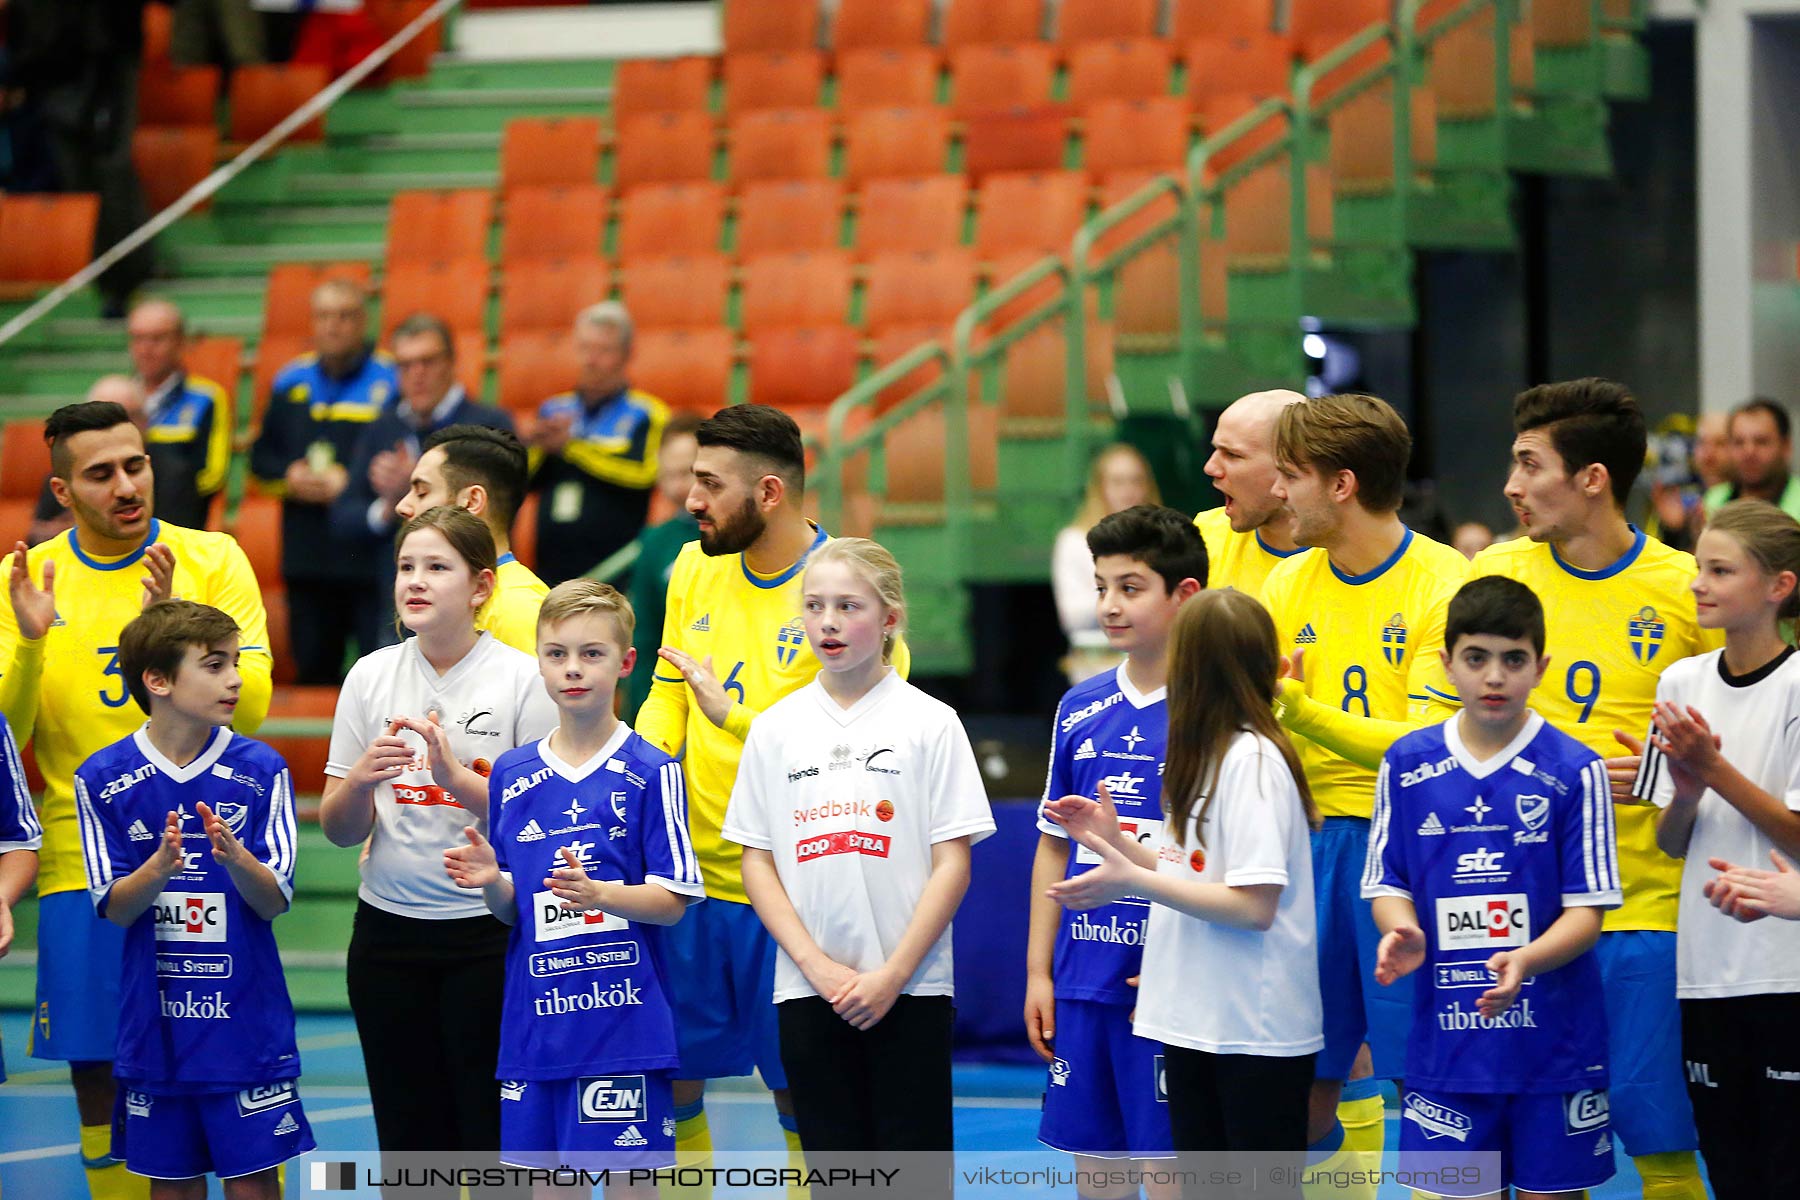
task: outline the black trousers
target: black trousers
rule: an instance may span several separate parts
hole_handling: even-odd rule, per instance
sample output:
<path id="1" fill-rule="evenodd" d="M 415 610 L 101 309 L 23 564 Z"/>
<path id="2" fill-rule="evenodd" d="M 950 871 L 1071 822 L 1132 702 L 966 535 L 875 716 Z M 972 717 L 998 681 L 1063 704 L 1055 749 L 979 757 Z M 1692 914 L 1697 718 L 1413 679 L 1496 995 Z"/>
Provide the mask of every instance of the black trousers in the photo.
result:
<path id="1" fill-rule="evenodd" d="M 351 640 L 355 643 L 358 658 L 399 640 L 392 624 L 391 578 L 386 585 L 373 581 L 286 579 L 289 614 L 289 636 L 299 684 L 311 686 L 335 686 L 343 681 Z"/>
<path id="2" fill-rule="evenodd" d="M 780 1044 L 800 1139 L 810 1168 L 870 1170 L 871 1164 L 901 1171 L 892 1185 L 906 1196 L 949 1196 L 953 1127 L 951 1064 L 953 1005 L 952 998 L 902 995 L 883 1019 L 867 1032 L 853 1029 L 819 996 L 783 1001 L 777 1007 Z"/>
<path id="3" fill-rule="evenodd" d="M 1800 1122 L 1800 994 L 1767 994 L 1728 998 L 1680 1001 L 1687 1086 L 1714 1196 L 1719 1200 L 1800 1196 L 1800 1155 L 1795 1155 L 1791 1141 Z"/>
<path id="4" fill-rule="evenodd" d="M 1300 1197 L 1299 1174 L 1304 1165 L 1309 1097 L 1313 1080 L 1314 1054 L 1286 1057 L 1211 1053 L 1166 1045 L 1164 1084 L 1168 1097 L 1172 1139 L 1183 1170 L 1195 1172 L 1201 1180 L 1197 1188 L 1184 1182 L 1184 1197 L 1234 1198 Z M 1283 1168 L 1291 1182 L 1284 1184 L 1269 1175 L 1273 1167 Z M 1234 1170 L 1244 1175 L 1241 1185 L 1217 1176 Z M 1248 1171 L 1252 1166 L 1260 1169 L 1253 1185 Z"/>
<path id="5" fill-rule="evenodd" d="M 495 1164 L 500 1143 L 500 1100 L 496 1072 L 508 929 L 490 915 L 448 920 L 413 919 L 389 913 L 362 902 L 358 907 L 347 957 L 348 994 L 364 1057 L 378 1139 L 382 1151 L 434 1153 L 468 1164 Z M 422 1190 L 405 1190 L 407 1200 L 431 1194 Z"/>

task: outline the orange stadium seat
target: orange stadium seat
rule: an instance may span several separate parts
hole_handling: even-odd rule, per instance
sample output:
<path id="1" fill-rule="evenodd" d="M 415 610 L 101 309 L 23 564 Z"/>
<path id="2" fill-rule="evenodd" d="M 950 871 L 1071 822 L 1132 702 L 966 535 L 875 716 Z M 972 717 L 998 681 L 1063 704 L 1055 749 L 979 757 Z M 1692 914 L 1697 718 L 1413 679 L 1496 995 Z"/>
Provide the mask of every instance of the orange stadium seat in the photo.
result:
<path id="1" fill-rule="evenodd" d="M 840 326 L 766 330 L 752 335 L 749 340 L 749 394 L 752 401 L 789 410 L 826 407 L 854 385 L 856 377 L 859 340 L 855 330 Z"/>
<path id="2" fill-rule="evenodd" d="M 614 188 L 621 192 L 643 184 L 706 181 L 712 177 L 716 132 L 711 114 L 703 110 L 645 113 L 619 118 L 612 171 Z"/>
<path id="3" fill-rule="evenodd" d="M 372 272 L 369 264 L 362 262 L 314 263 L 279 263 L 268 273 L 263 322 L 264 337 L 309 337 L 311 328 L 311 295 L 319 285 L 330 280 L 345 280 L 356 283 L 367 292 L 372 288 Z"/>
<path id="4" fill-rule="evenodd" d="M 395 193 L 390 208 L 386 258 L 389 269 L 399 264 L 487 257 L 494 204 L 493 194 L 483 189 L 438 191 L 403 191 Z"/>
<path id="5" fill-rule="evenodd" d="M 144 5 L 142 20 L 142 62 L 147 65 L 170 61 L 170 54 L 173 16 L 171 7 L 155 4 Z"/>
<path id="6" fill-rule="evenodd" d="M 1057 21 L 1057 40 L 1066 47 L 1097 39 L 1154 38 L 1160 0 L 1061 0 Z"/>
<path id="7" fill-rule="evenodd" d="M 184 67 L 161 63 L 146 66 L 140 76 L 138 85 L 139 127 L 216 125 L 221 76 L 219 68 L 214 66 Z M 146 11 L 160 6 L 146 5 Z"/>
<path id="8" fill-rule="evenodd" d="M 522 501 L 513 523 L 511 545 L 516 558 L 534 571 L 537 565 L 536 553 L 537 518 L 540 500 L 538 493 L 528 493 Z"/>
<path id="9" fill-rule="evenodd" d="M 1068 94 L 1069 103 L 1079 112 L 1099 101 L 1107 99 L 1150 99 L 1169 95 L 1170 57 L 1167 43 L 1151 38 L 1083 42 L 1070 50 Z"/>
<path id="10" fill-rule="evenodd" d="M 478 398 L 483 395 L 488 359 L 485 335 L 479 332 L 453 331 L 453 355 L 456 381 L 461 384 L 471 397 Z"/>
<path id="11" fill-rule="evenodd" d="M 818 25 L 819 7 L 817 0 L 725 0 L 722 17 L 724 50 L 728 55 L 745 52 L 815 49 L 818 43 Z"/>
<path id="12" fill-rule="evenodd" d="M 599 179 L 601 123 L 598 118 L 562 117 L 558 118 L 522 118 L 508 121 L 503 136 L 501 152 L 500 186 L 504 193 L 521 187 L 594 184 Z"/>
<path id="13" fill-rule="evenodd" d="M 848 320 L 852 285 L 852 269 L 848 254 L 837 252 L 761 256 L 744 263 L 739 324 L 747 335 L 772 329 L 842 324 Z"/>
<path id="14" fill-rule="evenodd" d="M 891 503 L 927 504 L 942 503 L 945 493 L 945 417 L 942 407 L 932 405 L 913 414 L 885 434 L 885 459 L 887 467 L 887 501 Z M 970 485 L 978 492 L 992 491 L 997 485 L 998 414 L 995 409 L 980 403 L 967 404 Z"/>
<path id="15" fill-rule="evenodd" d="M 963 169 L 977 186 L 990 173 L 1015 171 L 1057 171 L 1065 166 L 1068 120 L 1059 109 L 1047 107 L 1021 107 L 973 114 L 965 122 Z"/>
<path id="16" fill-rule="evenodd" d="M 390 262 L 383 282 L 380 339 L 385 344 L 397 323 L 412 315 L 427 312 L 444 321 L 455 334 L 484 334 L 490 270 L 486 259 L 466 257 L 432 262 Z"/>
<path id="17" fill-rule="evenodd" d="M 621 198 L 616 257 L 622 262 L 679 255 L 710 255 L 719 251 L 724 225 L 726 194 L 723 185 L 707 182 L 639 187 Z"/>
<path id="18" fill-rule="evenodd" d="M 543 401 L 572 387 L 577 375 L 572 336 L 568 328 L 560 330 L 520 330 L 505 335 L 500 342 L 498 377 L 498 394 L 501 407 L 513 413 L 534 413 Z"/>
<path id="19" fill-rule="evenodd" d="M 976 251 L 985 260 L 1026 252 L 1036 255 L 1064 252 L 1087 215 L 1087 185 L 1082 173 L 1070 171 L 993 174 L 984 181 L 977 195 Z"/>
<path id="20" fill-rule="evenodd" d="M 44 423 L 40 420 L 9 420 L 0 429 L 0 498 L 34 500 L 39 496 L 45 478 L 51 471 L 50 451 L 44 439 Z M 4 548 L 10 552 L 10 542 Z"/>
<path id="21" fill-rule="evenodd" d="M 1169 31 L 1170 42 L 1180 45 L 1198 38 L 1220 38 L 1255 37 L 1271 33 L 1274 28 L 1274 0 L 1175 0 Z"/>
<path id="22" fill-rule="evenodd" d="M 220 384 L 234 405 L 239 388 L 243 355 L 243 343 L 239 338 L 214 336 L 192 336 L 188 341 L 184 357 L 184 367 L 191 375 Z M 235 409 L 228 417 L 235 427 Z"/>
<path id="23" fill-rule="evenodd" d="M 132 137 L 132 163 L 143 188 L 151 212 L 160 211 L 173 203 L 212 172 L 218 157 L 220 138 L 216 126 L 209 124 L 196 126 L 149 127 L 140 129 Z M 210 207 L 210 199 L 200 209 Z"/>
<path id="24" fill-rule="evenodd" d="M 234 142 L 251 142 L 272 129 L 303 104 L 327 86 L 330 74 L 325 66 L 292 64 L 288 65 L 245 65 L 234 69 L 229 86 L 230 109 L 229 136 Z M 323 117 L 316 117 L 290 134 L 289 141 L 316 141 L 324 138 Z"/>
<path id="25" fill-rule="evenodd" d="M 500 330 L 503 339 L 509 334 L 529 330 L 567 331 L 580 310 L 606 299 L 612 286 L 607 262 L 595 255 L 564 260 L 529 260 L 510 263 L 502 274 Z"/>
<path id="26" fill-rule="evenodd" d="M 715 326 L 725 324 L 730 276 L 730 266 L 722 255 L 715 253 L 663 258 L 646 258 L 632 262 L 623 274 L 622 297 L 636 324 L 646 328 L 686 328 Z"/>
<path id="27" fill-rule="evenodd" d="M 1215 174 L 1231 167 L 1280 140 L 1286 128 L 1285 114 L 1265 119 L 1212 158 L 1209 164 L 1210 171 Z M 1198 114 L 1198 121 L 1203 132 L 1210 137 L 1253 111 L 1266 96 L 1241 93 L 1210 94 L 1202 101 Z"/>
<path id="28" fill-rule="evenodd" d="M 928 43 L 933 12 L 933 0 L 841 0 L 833 19 L 831 40 L 834 49 L 841 55 L 851 51 L 866 48 L 921 47 Z"/>
<path id="29" fill-rule="evenodd" d="M 1043 309 L 1046 302 L 1055 299 L 1058 285 L 1053 277 L 1042 280 L 1009 300 L 991 313 L 986 325 L 988 330 L 999 330 Z M 989 292 L 1007 284 L 1043 259 L 1046 253 L 1026 250 L 1012 253 L 984 264 L 989 281 Z"/>
<path id="30" fill-rule="evenodd" d="M 90 194 L 45 195 L 16 193 L 0 195 L 0 283 L 59 283 L 83 268 L 92 259 L 99 198 Z"/>
<path id="31" fill-rule="evenodd" d="M 631 116 L 670 111 L 705 111 L 709 106 L 714 61 L 709 57 L 688 56 L 668 59 L 636 59 L 620 61 L 614 72 L 612 110 L 615 121 Z"/>
<path id="32" fill-rule="evenodd" d="M 835 179 L 765 181 L 747 186 L 740 199 L 736 226 L 735 255 L 741 259 L 768 253 L 831 250 L 839 248 L 844 206 L 843 186 Z"/>
<path id="33" fill-rule="evenodd" d="M 968 198 L 967 186 L 962 176 L 947 174 L 908 179 L 900 178 L 871 180 L 862 191 L 855 236 L 857 254 L 864 257 L 894 251 L 927 251 L 951 248 L 961 243 Z"/>
<path id="34" fill-rule="evenodd" d="M 872 334 L 872 365 L 877 370 L 901 358 L 927 342 L 938 341 L 949 347 L 950 333 L 949 328 L 934 326 L 892 326 Z M 882 413 L 911 397 L 942 376 L 942 369 L 934 363 L 914 370 L 881 391 L 875 402 L 876 412 Z"/>
<path id="35" fill-rule="evenodd" d="M 858 48 L 839 55 L 837 70 L 836 103 L 839 111 L 845 113 L 867 108 L 924 106 L 936 103 L 938 87 L 938 61 L 936 53 L 927 46 L 899 48 Z"/>
<path id="36" fill-rule="evenodd" d="M 1271 33 L 1252 37 L 1204 38 L 1188 42 L 1185 51 L 1188 97 L 1197 105 L 1209 97 L 1229 93 L 1240 93 L 1267 97 L 1284 93 L 1288 89 L 1292 67 L 1291 47 L 1285 38 Z"/>
<path id="37" fill-rule="evenodd" d="M 760 180 L 823 178 L 830 174 L 832 133 L 830 113 L 818 107 L 759 110 L 736 117 L 730 123 L 730 179 L 738 185 Z"/>
<path id="38" fill-rule="evenodd" d="M 36 506 L 36 499 L 0 499 L 0 547 L 10 552 L 18 541 L 27 541 Z M 33 781 L 31 785 L 33 791 L 41 790 L 41 783 Z M 28 781 L 34 764 L 27 759 Z"/>
<path id="39" fill-rule="evenodd" d="M 847 116 L 844 176 L 856 187 L 876 178 L 929 176 L 945 172 L 949 157 L 950 130 L 948 113 L 940 107 L 867 109 Z"/>
<path id="40" fill-rule="evenodd" d="M 1084 166 L 1095 183 L 1116 172 L 1139 169 L 1178 170 L 1184 165 L 1188 149 L 1190 121 L 1187 104 L 1182 99 L 1168 98 L 1134 101 L 1114 100 L 1098 101 L 1087 115 L 1084 140 Z"/>
<path id="41" fill-rule="evenodd" d="M 280 569 L 281 545 L 281 501 L 271 497 L 246 496 L 239 505 L 233 527 L 233 536 L 247 556 L 259 586 L 265 590 L 280 590 L 283 585 Z"/>
<path id="42" fill-rule="evenodd" d="M 732 332 L 721 325 L 708 328 L 641 330 L 635 338 L 631 367 L 634 384 L 677 408 L 709 414 L 728 404 L 735 343 Z"/>
<path id="43" fill-rule="evenodd" d="M 1179 327 L 1179 262 L 1176 241 L 1166 238 L 1146 248 L 1120 267 L 1116 280 L 1113 305 L 1113 324 L 1119 332 L 1137 334 L 1173 334 Z M 1174 214 L 1173 200 L 1166 195 L 1105 235 L 1096 246 L 1096 256 L 1112 252 L 1146 232 L 1150 226 Z M 1143 172 L 1112 176 L 1102 185 L 1101 208 L 1109 207 L 1131 197 L 1152 178 Z"/>
<path id="44" fill-rule="evenodd" d="M 441 50 L 444 23 L 440 21 L 426 26 L 410 41 L 397 49 L 394 55 L 376 74 L 375 78 L 384 83 L 421 77 L 429 72 L 433 57 Z M 364 8 L 383 41 L 395 35 L 431 7 L 432 0 L 366 0 Z"/>
<path id="45" fill-rule="evenodd" d="M 1017 44 L 977 44 L 956 49 L 951 56 L 951 101 L 953 113 L 965 120 L 974 114 L 1023 106 L 1041 106 L 1050 104 L 1055 70 L 1055 58 L 1052 50 L 1047 44 L 1032 42 Z"/>
<path id="46" fill-rule="evenodd" d="M 972 251 L 961 247 L 932 253 L 887 254 L 870 261 L 863 305 L 863 325 L 874 334 L 895 326 L 951 326 L 962 310 L 975 302 L 976 264 Z"/>
<path id="47" fill-rule="evenodd" d="M 251 400 L 251 428 L 259 428 L 269 399 L 273 380 L 282 367 L 310 349 L 311 343 L 310 335 L 304 334 L 273 335 L 265 333 L 258 345 L 254 364 Z"/>
<path id="48" fill-rule="evenodd" d="M 507 266 L 524 260 L 547 258 L 578 258 L 600 253 L 603 246 L 608 194 L 599 184 L 584 184 L 518 188 L 505 193 L 500 261 Z"/>
<path id="49" fill-rule="evenodd" d="M 729 55 L 723 60 L 724 112 L 730 117 L 757 110 L 787 108 L 809 108 L 819 105 L 824 75 L 823 54 L 812 50 L 758 52 Z"/>
<path id="50" fill-rule="evenodd" d="M 1370 24 L 1386 20 L 1389 15 L 1389 0 L 1292 0 L 1288 17 L 1288 33 L 1307 60 L 1315 59 Z"/>
<path id="51" fill-rule="evenodd" d="M 978 43 L 1036 41 L 1044 36 L 1044 0 L 950 0 L 944 15 L 942 41 L 947 50 Z"/>

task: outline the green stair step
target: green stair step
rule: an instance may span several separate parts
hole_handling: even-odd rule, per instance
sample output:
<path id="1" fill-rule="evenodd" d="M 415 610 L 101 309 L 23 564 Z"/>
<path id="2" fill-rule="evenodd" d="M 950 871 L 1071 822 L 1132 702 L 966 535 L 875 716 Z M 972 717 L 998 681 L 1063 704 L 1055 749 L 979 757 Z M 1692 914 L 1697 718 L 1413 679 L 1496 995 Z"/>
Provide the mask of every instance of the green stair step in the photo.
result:
<path id="1" fill-rule="evenodd" d="M 589 59 L 515 60 L 490 60 L 435 63 L 430 74 L 422 81 L 394 89 L 395 95 L 410 95 L 422 91 L 489 91 L 528 88 L 578 88 L 602 91 L 609 97 L 615 68 L 613 59 Z"/>
<path id="2" fill-rule="evenodd" d="M 398 191 L 420 189 L 493 189 L 499 182 L 498 168 L 476 170 L 412 172 L 340 171 L 295 173 L 289 180 L 290 195 L 312 199 L 330 199 L 345 203 L 366 203 L 372 200 L 388 201 Z"/>
<path id="3" fill-rule="evenodd" d="M 283 243 L 257 246 L 214 245 L 179 248 L 169 255 L 171 268 L 186 274 L 220 276 L 265 276 L 272 266 L 285 262 L 375 261 L 381 257 L 385 250 L 384 242 L 348 242 Z"/>
<path id="4" fill-rule="evenodd" d="M 611 87 L 522 85 L 494 88 L 434 88 L 401 93 L 393 98 L 401 109 L 499 109 L 513 113 L 536 108 L 569 108 L 599 115 L 611 101 Z"/>

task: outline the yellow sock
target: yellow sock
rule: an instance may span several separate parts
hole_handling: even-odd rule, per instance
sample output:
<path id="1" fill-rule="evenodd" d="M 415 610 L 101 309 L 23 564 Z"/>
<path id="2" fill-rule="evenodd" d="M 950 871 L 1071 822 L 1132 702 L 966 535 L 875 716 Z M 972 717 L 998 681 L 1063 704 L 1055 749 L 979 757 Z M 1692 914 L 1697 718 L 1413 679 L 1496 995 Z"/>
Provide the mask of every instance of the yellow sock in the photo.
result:
<path id="1" fill-rule="evenodd" d="M 788 1127 L 785 1118 L 782 1128 L 787 1151 L 787 1166 L 804 1174 L 806 1166 L 802 1145 L 797 1131 Z M 804 1184 L 789 1184 L 787 1191 L 788 1200 L 809 1200 L 811 1190 Z"/>
<path id="2" fill-rule="evenodd" d="M 1634 1157 L 1633 1162 L 1640 1176 L 1643 1200 L 1706 1200 L 1707 1193 L 1700 1178 L 1695 1153 L 1690 1152 L 1668 1152 Z"/>
<path id="3" fill-rule="evenodd" d="M 112 1128 L 110 1124 L 80 1126 L 80 1148 L 91 1200 L 149 1200 L 150 1180 L 144 1177 L 131 1175 L 123 1163 L 111 1159 Z"/>
<path id="4" fill-rule="evenodd" d="M 676 1130 L 676 1148 L 678 1168 L 710 1168 L 713 1160 L 713 1145 L 707 1116 L 700 1104 L 696 1102 L 691 1113 L 678 1112 Z M 711 1200 L 713 1190 L 709 1181 L 703 1181 L 695 1186 L 676 1186 L 671 1183 L 659 1183 L 658 1189 L 661 1200 Z"/>

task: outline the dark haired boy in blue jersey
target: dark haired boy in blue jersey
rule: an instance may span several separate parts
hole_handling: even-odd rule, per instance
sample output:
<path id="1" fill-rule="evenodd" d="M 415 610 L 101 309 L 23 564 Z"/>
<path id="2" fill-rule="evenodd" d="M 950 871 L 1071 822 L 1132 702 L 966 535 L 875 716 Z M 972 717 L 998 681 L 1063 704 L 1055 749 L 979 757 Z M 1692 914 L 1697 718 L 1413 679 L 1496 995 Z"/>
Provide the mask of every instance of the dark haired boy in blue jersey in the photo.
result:
<path id="1" fill-rule="evenodd" d="M 153 604 L 124 628 L 118 657 L 128 690 L 151 718 L 138 732 L 91 755 L 75 770 L 74 785 L 89 892 L 98 914 L 125 929 L 117 1045 L 113 1152 L 133 1174 L 151 1177 L 151 1200 L 202 1200 L 207 1173 L 220 1175 L 227 1200 L 277 1200 L 279 1164 L 316 1147 L 294 1083 L 300 1074 L 294 1019 L 271 923 L 291 902 L 295 848 L 294 804 L 288 768 L 276 751 L 229 729 L 239 699 L 238 628 L 230 616 L 206 605 L 173 599 Z"/>
<path id="2" fill-rule="evenodd" d="M 1495 575 L 1465 583 L 1448 605 L 1443 662 L 1464 706 L 1456 718 L 1402 737 L 1386 754 L 1379 773 L 1363 889 L 1381 932 L 1375 975 L 1384 985 L 1420 969 L 1406 1058 L 1401 1151 L 1407 1170 L 1447 1165 L 1419 1155 L 1498 1152 L 1501 1176 L 1433 1186 L 1434 1193 L 1452 1197 L 1503 1195 L 1510 1185 L 1524 1198 L 1567 1195 L 1600 1185 L 1614 1174 L 1608 1100 L 1607 1029 L 1595 946 L 1603 912 L 1622 903 L 1608 776 L 1601 758 L 1526 707 L 1547 666 L 1543 607 L 1529 587 Z"/>
<path id="3" fill-rule="evenodd" d="M 551 590 L 538 616 L 537 651 L 541 675 L 559 711 L 559 727 L 543 740 L 501 754 L 490 776 L 490 841 L 470 826 L 467 844 L 446 852 L 446 868 L 459 887 L 481 887 L 491 912 L 513 927 L 507 955 L 499 1063 L 502 1161 L 521 1167 L 629 1170 L 671 1167 L 676 1163 L 672 1080 L 679 1061 L 659 927 L 672 925 L 705 894 L 689 837 L 681 766 L 614 717 L 613 700 L 619 679 L 634 666 L 632 610 L 612 586 L 574 579 Z M 607 1196 L 655 1195 L 655 1188 L 614 1179 L 606 1185 Z M 539 1185 L 539 1196 L 589 1193 Z"/>

